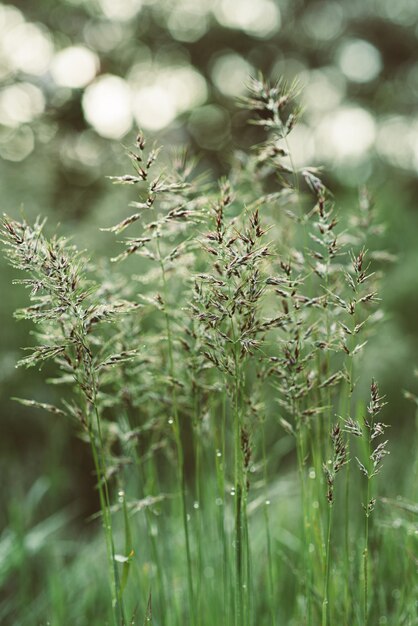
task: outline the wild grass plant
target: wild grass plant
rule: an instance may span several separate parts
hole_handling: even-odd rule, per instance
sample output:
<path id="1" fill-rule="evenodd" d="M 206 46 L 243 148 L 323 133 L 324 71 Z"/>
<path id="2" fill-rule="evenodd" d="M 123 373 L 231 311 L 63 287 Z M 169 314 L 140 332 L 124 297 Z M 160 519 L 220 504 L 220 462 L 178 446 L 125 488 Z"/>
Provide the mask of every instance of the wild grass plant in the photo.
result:
<path id="1" fill-rule="evenodd" d="M 401 559 L 388 578 L 386 550 L 392 545 L 378 522 L 379 471 L 389 450 L 379 415 L 385 401 L 371 373 L 361 370 L 361 354 L 369 336 L 381 318 L 378 281 L 384 254 L 372 248 L 380 231 L 367 190 L 362 191 L 357 212 L 342 216 L 316 168 L 295 169 L 287 140 L 299 117 L 296 86 L 254 79 L 243 104 L 265 139 L 234 159 L 229 176 L 215 184 L 181 153 L 169 155 L 167 167 L 158 147 L 149 148 L 141 132 L 129 154 L 133 173 L 113 177 L 113 182 L 134 187 L 133 213 L 114 226 L 101 228 L 117 235 L 129 232 L 112 267 L 101 268 L 63 237 L 45 235 L 45 223 L 3 218 L 3 236 L 9 261 L 26 276 L 16 281 L 30 289 L 31 305 L 16 314 L 35 323 L 37 344 L 18 364 L 31 368 L 52 360 L 56 376 L 49 382 L 62 386 L 63 403 L 59 406 L 24 399 L 20 401 L 72 420 L 80 436 L 88 443 L 94 464 L 106 556 L 97 547 L 97 559 L 107 559 L 109 598 L 101 577 L 89 607 L 82 601 L 76 618 L 52 584 L 35 623 L 125 625 L 137 623 L 243 626 L 265 625 L 410 624 L 414 623 L 413 583 L 401 603 L 384 597 L 408 561 Z M 358 377 L 367 377 L 370 395 L 362 399 L 355 389 Z M 76 568 L 77 556 L 67 569 Z"/>

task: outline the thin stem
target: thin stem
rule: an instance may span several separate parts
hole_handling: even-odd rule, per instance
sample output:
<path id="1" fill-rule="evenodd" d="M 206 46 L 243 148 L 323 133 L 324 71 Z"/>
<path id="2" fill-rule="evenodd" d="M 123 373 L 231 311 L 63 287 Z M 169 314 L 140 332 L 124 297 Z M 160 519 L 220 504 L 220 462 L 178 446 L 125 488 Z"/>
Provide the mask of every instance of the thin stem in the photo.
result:
<path id="1" fill-rule="evenodd" d="M 274 608 L 274 577 L 271 539 L 269 513 L 269 507 L 270 503 L 269 499 L 266 499 L 264 509 L 264 517 L 267 549 L 268 567 L 269 592 L 270 598 L 269 600 L 271 625 L 276 626 L 276 612 Z M 262 443 L 263 455 L 264 477 L 265 486 L 267 487 L 268 479 L 267 456 L 266 450 L 265 429 L 263 424 Z"/>
<path id="2" fill-rule="evenodd" d="M 93 410 L 98 441 L 97 447 L 93 423 L 90 418 L 88 425 L 89 438 L 97 479 L 99 494 L 107 551 L 107 555 L 111 580 L 112 606 L 115 626 L 125 623 L 123 600 L 121 596 L 119 576 L 116 562 L 110 505 L 110 498 L 108 484 L 106 476 L 106 463 L 104 449 L 104 444 L 97 398 L 98 382 L 93 367 L 90 347 L 86 344 L 81 327 L 78 331 L 80 343 L 85 356 L 84 365 L 84 375 L 86 379 L 86 389 L 90 389 L 91 397 L 83 390 L 86 406 L 86 414 L 90 415 L 91 407 Z"/>
<path id="3" fill-rule="evenodd" d="M 197 618 L 199 624 L 201 622 L 202 610 L 202 593 L 201 589 L 202 577 L 202 572 L 204 571 L 202 546 L 203 540 L 202 515 L 201 507 L 202 505 L 202 496 L 200 486 L 200 478 L 202 463 L 202 450 L 200 433 L 196 433 L 198 435 L 195 439 L 195 462 L 196 466 L 195 470 L 196 474 L 196 507 L 194 507 L 194 514 L 197 518 L 197 536 L 198 570 L 199 574 L 197 578 L 196 591 L 196 596 Z"/>
<path id="4" fill-rule="evenodd" d="M 369 585 L 368 576 L 368 553 L 369 531 L 369 514 L 367 509 L 370 498 L 370 480 L 368 477 L 367 482 L 367 497 L 366 502 L 365 531 L 365 546 L 363 554 L 363 562 L 364 584 L 364 595 L 363 599 L 364 603 L 364 626 L 368 626 L 368 583 Z"/>
<path id="5" fill-rule="evenodd" d="M 172 390 L 172 400 L 174 423 L 174 431 L 178 460 L 178 477 L 181 495 L 182 516 L 186 548 L 187 574 L 189 602 L 192 624 L 195 624 L 196 616 L 194 598 L 192 570 L 190 540 L 187 515 L 186 486 L 186 481 L 184 463 L 184 455 L 183 444 L 181 438 L 176 388 L 173 383 Z M 161 270 L 164 294 L 164 313 L 166 328 L 169 368 L 170 375 L 173 380 L 174 377 L 173 343 L 170 319 L 166 309 L 168 297 L 168 290 L 166 272 L 160 248 L 159 239 L 157 234 L 157 244 L 158 258 Z"/>
<path id="6" fill-rule="evenodd" d="M 119 626 L 124 620 L 122 602 L 119 591 L 119 582 L 115 559 L 115 553 L 109 501 L 109 496 L 106 478 L 102 468 L 102 463 L 100 459 L 102 455 L 97 449 L 95 440 L 95 436 L 91 428 L 89 428 L 89 434 L 91 450 L 96 473 L 98 486 L 100 503 L 102 514 L 103 526 L 105 537 L 111 582 L 112 603 L 113 617 L 115 626 Z"/>
<path id="7" fill-rule="evenodd" d="M 241 468 L 242 464 L 241 441 L 241 421 L 239 409 L 239 384 L 236 380 L 234 404 L 234 435 L 235 483 L 235 552 L 236 574 L 235 607 L 235 622 L 236 626 L 242 626 L 243 610 L 243 575 L 242 552 L 243 518 L 242 517 L 243 513 L 242 508 L 242 489 Z"/>
<path id="8" fill-rule="evenodd" d="M 364 585 L 363 609 L 364 611 L 364 626 L 368 626 L 368 592 L 369 588 L 368 569 L 368 558 L 369 536 L 369 518 L 370 514 L 369 505 L 371 497 L 371 483 L 372 477 L 369 475 L 372 470 L 370 461 L 371 457 L 372 441 L 371 439 L 374 420 L 374 414 L 372 414 L 370 418 L 370 423 L 368 428 L 367 441 L 367 455 L 368 463 L 367 472 L 368 470 L 366 489 L 366 501 L 364 505 L 365 509 L 365 533 L 364 540 L 363 563 Z"/>
<path id="9" fill-rule="evenodd" d="M 233 320 L 231 318 L 231 331 L 233 342 L 234 376 L 233 387 L 233 392 L 234 414 L 233 418 L 234 426 L 234 473 L 235 495 L 235 603 L 235 626 L 242 626 L 244 617 L 243 612 L 244 607 L 243 588 L 243 530 L 244 526 L 243 519 L 244 515 L 243 506 L 243 464 L 241 442 L 242 420 L 240 403 L 241 389 L 241 379 L 240 356 L 238 352 L 239 347 Z"/>
<path id="10" fill-rule="evenodd" d="M 230 590 L 230 572 L 228 567 L 229 559 L 229 555 L 226 532 L 225 531 L 225 462 L 226 448 L 225 433 L 226 411 L 226 391 L 224 387 L 222 397 L 221 421 L 220 428 L 220 434 L 218 434 L 215 427 L 215 440 L 217 443 L 215 454 L 215 462 L 217 479 L 218 495 L 217 501 L 218 515 L 218 529 L 222 544 L 222 556 L 223 566 L 222 570 L 223 594 L 223 607 L 222 616 L 224 625 L 229 626 L 230 622 L 231 601 Z"/>
<path id="11" fill-rule="evenodd" d="M 322 614 L 322 626 L 327 626 L 328 622 L 329 608 L 329 586 L 330 564 L 331 541 L 331 537 L 333 514 L 333 507 L 331 503 L 328 508 L 328 525 L 326 547 L 326 560 L 325 564 L 324 587 L 323 595 Z"/>
<path id="12" fill-rule="evenodd" d="M 248 626 L 252 623 L 252 600 L 253 596 L 252 589 L 252 582 L 251 571 L 252 567 L 250 547 L 247 508 L 247 492 L 245 484 L 244 486 L 243 509 L 243 538 L 245 562 L 245 580 L 244 607 L 244 624 L 248 624 Z"/>
<path id="13" fill-rule="evenodd" d="M 312 624 L 312 601 L 311 582 L 312 572 L 309 544 L 308 530 L 310 526 L 307 511 L 307 500 L 305 480 L 304 469 L 304 452 L 302 426 L 300 418 L 298 414 L 297 404 L 295 400 L 292 401 L 293 406 L 292 411 L 293 417 L 296 424 L 296 445 L 298 469 L 301 487 L 302 513 L 303 518 L 302 523 L 303 548 L 302 552 L 303 556 L 303 569 L 306 574 L 304 578 L 304 591 L 306 596 L 307 606 L 307 624 Z"/>

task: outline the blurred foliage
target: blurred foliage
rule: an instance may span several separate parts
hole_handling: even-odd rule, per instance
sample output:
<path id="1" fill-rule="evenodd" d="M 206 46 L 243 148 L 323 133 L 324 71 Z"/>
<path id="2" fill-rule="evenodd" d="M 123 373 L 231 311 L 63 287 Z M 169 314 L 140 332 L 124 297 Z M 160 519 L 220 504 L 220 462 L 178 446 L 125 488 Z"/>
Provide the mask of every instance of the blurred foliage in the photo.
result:
<path id="1" fill-rule="evenodd" d="M 416 196 L 418 165 L 418 121 L 415 105 L 418 93 L 418 14 L 416 0 L 122 0 L 17 0 L 12 4 L 0 4 L 0 151 L 2 174 L 2 210 L 14 214 L 23 203 L 29 219 L 40 213 L 49 217 L 50 225 L 61 222 L 61 232 L 70 233 L 91 252 L 108 250 L 110 239 L 97 230 L 123 218 L 129 193 L 111 186 L 104 176 L 125 170 L 124 144 L 129 144 L 138 125 L 166 145 L 186 144 L 202 155 L 201 167 L 219 174 L 225 171 L 232 151 L 248 145 L 258 130 L 244 125 L 245 115 L 236 108 L 235 99 L 244 93 L 247 76 L 261 70 L 268 76 L 300 80 L 304 116 L 291 147 L 298 165 L 308 161 L 326 165 L 327 182 L 335 192 L 340 212 L 357 200 L 357 186 L 369 184 L 383 220 L 387 225 L 383 244 L 399 259 L 387 273 L 382 296 L 389 317 L 379 336 L 371 341 L 366 357 L 389 399 L 388 418 L 410 433 L 413 411 L 400 395 L 403 388 L 418 388 L 412 376 L 418 347 L 417 284 L 418 269 Z M 36 477 L 59 473 L 60 488 L 51 488 L 61 507 L 73 501 L 79 490 L 92 493 L 84 477 L 90 473 L 79 442 L 72 440 L 70 425 L 56 425 L 50 418 L 14 404 L 9 398 L 15 395 L 46 401 L 50 395 L 38 376 L 13 369 L 30 327 L 25 323 L 12 323 L 12 311 L 22 305 L 25 294 L 11 287 L 12 273 L 1 260 L 0 288 L 2 295 L 0 322 L 7 331 L 1 334 L 0 375 L 2 434 L 0 468 L 10 491 L 27 492 Z M 85 495 L 83 515 L 96 508 Z"/>

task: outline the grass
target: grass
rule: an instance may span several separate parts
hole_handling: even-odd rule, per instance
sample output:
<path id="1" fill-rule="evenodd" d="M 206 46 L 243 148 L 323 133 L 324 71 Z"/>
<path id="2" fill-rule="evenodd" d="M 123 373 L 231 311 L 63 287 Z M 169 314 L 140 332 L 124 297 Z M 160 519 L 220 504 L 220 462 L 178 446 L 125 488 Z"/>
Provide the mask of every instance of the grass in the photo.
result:
<path id="1" fill-rule="evenodd" d="M 295 169 L 286 140 L 298 119 L 297 87 L 255 79 L 243 104 L 265 139 L 231 164 L 230 176 L 214 184 L 181 154 L 170 155 L 168 169 L 158 148 L 149 148 L 141 132 L 129 154 L 134 173 L 112 177 L 114 183 L 131 185 L 136 193 L 131 216 L 104 230 L 117 235 L 130 231 L 112 265 L 91 261 L 64 237 L 46 237 L 44 223 L 3 218 L 3 237 L 9 262 L 26 276 L 18 281 L 30 290 L 31 305 L 16 314 L 34 323 L 38 343 L 18 364 L 28 368 L 53 362 L 51 383 L 63 392 L 60 406 L 23 399 L 19 402 L 52 413 L 56 419 L 69 419 L 90 449 L 100 508 L 93 520 L 101 522 L 103 540 L 94 534 L 85 545 L 62 552 L 59 539 L 48 540 L 66 522 L 64 513 L 45 518 L 39 540 L 43 589 L 35 586 L 37 566 L 26 557 L 39 525 L 29 529 L 15 507 L 10 511 L 8 531 L 0 538 L 0 561 L 11 596 L 2 605 L 4 623 L 123 625 L 146 622 L 164 626 L 219 624 L 229 626 L 416 624 L 417 573 L 413 555 L 415 505 L 402 500 L 397 534 L 390 519 L 390 496 L 379 501 L 379 473 L 389 451 L 380 414 L 386 402 L 370 372 L 362 372 L 361 353 L 381 317 L 378 286 L 384 255 L 374 248 L 380 231 L 368 192 L 362 192 L 358 209 L 349 216 L 339 216 L 332 196 L 315 168 Z M 359 376 L 368 378 L 369 397 L 361 397 L 356 384 Z"/>

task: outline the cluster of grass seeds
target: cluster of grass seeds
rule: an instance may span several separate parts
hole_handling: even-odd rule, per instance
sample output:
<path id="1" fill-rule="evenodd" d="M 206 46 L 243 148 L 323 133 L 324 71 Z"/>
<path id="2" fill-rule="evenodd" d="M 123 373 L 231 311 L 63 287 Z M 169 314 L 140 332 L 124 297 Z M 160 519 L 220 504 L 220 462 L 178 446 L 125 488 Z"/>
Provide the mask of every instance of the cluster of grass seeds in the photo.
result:
<path id="1" fill-rule="evenodd" d="M 282 190 L 262 197 L 263 211 L 271 215 L 283 202 L 287 214 L 295 225 L 290 238 L 301 246 L 280 245 L 280 229 L 277 235 L 278 253 L 271 266 L 274 272 L 266 281 L 280 301 L 280 322 L 272 333 L 264 376 L 271 380 L 280 408 L 280 420 L 285 430 L 295 438 L 302 498 L 303 536 L 302 594 L 305 605 L 303 610 L 307 623 L 330 623 L 329 575 L 330 571 L 332 508 L 334 500 L 334 482 L 336 473 L 346 465 L 345 566 L 348 581 L 350 565 L 349 518 L 349 492 L 348 445 L 343 440 L 343 423 L 333 425 L 336 419 L 342 420 L 354 410 L 353 395 L 355 384 L 354 362 L 366 343 L 367 331 L 382 314 L 374 308 L 378 301 L 375 283 L 378 277 L 372 270 L 365 246 L 365 236 L 380 232 L 374 224 L 372 205 L 366 193 L 362 193 L 359 215 L 342 231 L 332 196 L 314 168 L 306 167 L 298 171 L 294 168 L 288 147 L 287 137 L 298 115 L 298 110 L 291 107 L 296 88 L 286 89 L 283 83 L 272 87 L 260 81 L 253 81 L 251 97 L 246 102 L 259 117 L 255 122 L 268 130 L 268 140 L 255 151 L 259 175 L 271 189 L 271 177 L 278 175 Z M 347 584 L 343 593 L 335 594 L 346 598 L 345 609 L 347 621 L 350 608 L 349 589 Z M 300 190 L 304 186 L 315 200 L 310 207 Z M 321 467 L 331 454 L 330 467 L 325 463 L 325 477 Z M 365 576 L 364 585 L 366 596 L 367 580 Z M 322 610 L 318 600 L 322 595 Z M 323 579 L 323 590 L 318 589 Z"/>
<path id="2" fill-rule="evenodd" d="M 94 282 L 86 274 L 91 265 L 63 238 L 46 239 L 42 225 L 4 218 L 3 236 L 11 264 L 26 273 L 34 304 L 18 314 L 37 323 L 39 344 L 20 364 L 30 367 L 52 359 L 57 370 L 56 382 L 70 384 L 73 396 L 61 408 L 26 401 L 57 414 L 71 414 L 90 446 L 95 466 L 107 550 L 114 626 L 133 624 L 139 606 L 150 622 L 152 589 L 154 623 L 165 626 L 218 624 L 241 626 L 292 624 L 370 624 L 377 614 L 370 590 L 370 518 L 376 499 L 375 477 L 387 452 L 383 423 L 376 420 L 384 402 L 373 380 L 367 417 L 359 413 L 355 392 L 357 360 L 378 318 L 375 262 L 385 255 L 367 252 L 368 238 L 378 234 L 368 193 L 362 193 L 359 214 L 341 224 L 332 196 L 315 168 L 295 169 L 287 140 L 299 117 L 296 86 L 253 79 L 244 106 L 251 110 L 251 121 L 265 131 L 265 140 L 233 162 L 230 175 L 212 186 L 181 153 L 170 157 L 170 168 L 164 168 L 164 154 L 155 145 L 149 149 L 141 132 L 128 154 L 134 173 L 111 177 L 115 183 L 131 185 L 138 195 L 131 205 L 135 212 L 104 231 L 131 234 L 122 241 L 123 251 L 113 259 L 122 269 L 93 270 Z M 294 549 L 279 547 L 280 525 L 273 516 L 285 505 L 278 495 L 272 508 L 275 489 L 287 480 L 277 472 L 276 444 L 286 446 L 288 459 L 295 459 L 300 493 L 300 513 L 291 519 Z M 355 536 L 362 502 L 365 516 L 364 545 L 360 548 Z M 353 455 L 364 479 L 364 498 L 349 463 Z M 357 592 L 351 583 L 361 574 L 362 588 Z M 336 501 L 342 514 L 334 515 Z"/>
<path id="3" fill-rule="evenodd" d="M 122 300 L 100 305 L 99 286 L 87 278 L 84 269 L 85 261 L 71 244 L 63 238 L 46 239 L 43 233 L 44 224 L 38 221 L 33 226 L 5 217 L 3 223 L 3 231 L 10 261 L 15 268 L 26 272 L 28 277 L 17 281 L 30 289 L 30 296 L 34 304 L 17 312 L 17 317 L 32 320 L 37 326 L 38 345 L 30 351 L 30 355 L 20 360 L 19 365 L 29 367 L 39 365 L 48 360 L 53 360 L 60 374 L 57 383 L 71 383 L 73 390 L 73 399 L 65 404 L 65 411 L 52 405 L 21 400 L 59 415 L 70 414 L 77 422 L 78 426 L 89 442 L 96 472 L 111 581 L 113 613 L 115 622 L 121 623 L 125 618 L 119 577 L 115 559 L 116 555 L 112 528 L 111 499 L 108 478 L 107 439 L 102 417 L 101 383 L 103 374 L 107 369 L 125 361 L 136 357 L 137 351 L 133 349 L 114 352 L 111 339 L 106 338 L 106 333 L 96 332 L 102 323 L 137 309 L 134 303 Z"/>

